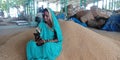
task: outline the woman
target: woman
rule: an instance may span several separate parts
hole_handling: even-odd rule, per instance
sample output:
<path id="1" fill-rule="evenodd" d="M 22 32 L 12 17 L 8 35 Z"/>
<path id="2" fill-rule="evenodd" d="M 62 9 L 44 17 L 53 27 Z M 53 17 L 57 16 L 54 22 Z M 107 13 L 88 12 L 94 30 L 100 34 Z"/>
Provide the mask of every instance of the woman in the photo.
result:
<path id="1" fill-rule="evenodd" d="M 38 35 L 40 36 L 36 36 L 35 39 L 36 40 L 30 40 L 27 44 L 26 53 L 27 51 L 27 60 L 54 60 L 59 56 L 62 49 L 62 33 L 58 22 L 55 16 L 55 15 L 52 10 L 48 8 L 49 9 L 44 9 L 43 14 L 43 18 L 44 18 L 40 23 L 38 27 L 37 32 L 40 34 L 36 34 L 34 35 Z"/>

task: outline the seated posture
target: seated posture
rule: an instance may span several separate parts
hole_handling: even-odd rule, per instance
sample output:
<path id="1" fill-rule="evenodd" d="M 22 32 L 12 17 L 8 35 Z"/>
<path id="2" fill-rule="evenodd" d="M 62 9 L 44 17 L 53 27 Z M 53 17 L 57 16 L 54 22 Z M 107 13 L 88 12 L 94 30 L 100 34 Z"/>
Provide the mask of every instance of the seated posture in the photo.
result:
<path id="1" fill-rule="evenodd" d="M 61 29 L 57 20 L 55 16 L 55 15 L 52 10 L 48 8 L 49 9 L 44 9 L 43 12 L 43 20 L 41 20 L 41 22 L 39 24 L 37 29 L 36 30 L 37 33 L 34 33 L 35 39 L 36 40 L 31 40 L 27 43 L 26 52 L 27 56 L 27 60 L 56 60 L 56 59 L 60 54 L 62 50 L 62 39 L 63 41 L 62 33 Z"/>

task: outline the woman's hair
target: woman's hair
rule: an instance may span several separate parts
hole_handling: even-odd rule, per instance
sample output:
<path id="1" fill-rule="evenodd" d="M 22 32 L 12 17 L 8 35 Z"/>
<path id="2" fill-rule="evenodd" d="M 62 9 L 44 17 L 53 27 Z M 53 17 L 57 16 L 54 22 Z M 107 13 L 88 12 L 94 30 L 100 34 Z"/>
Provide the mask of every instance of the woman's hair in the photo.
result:
<path id="1" fill-rule="evenodd" d="M 46 7 L 43 11 L 43 16 L 44 18 L 44 13 L 45 11 L 49 13 L 48 9 Z"/>
<path id="2" fill-rule="evenodd" d="M 43 14 L 46 10 L 48 13 L 48 9 L 45 8 L 43 11 Z"/>

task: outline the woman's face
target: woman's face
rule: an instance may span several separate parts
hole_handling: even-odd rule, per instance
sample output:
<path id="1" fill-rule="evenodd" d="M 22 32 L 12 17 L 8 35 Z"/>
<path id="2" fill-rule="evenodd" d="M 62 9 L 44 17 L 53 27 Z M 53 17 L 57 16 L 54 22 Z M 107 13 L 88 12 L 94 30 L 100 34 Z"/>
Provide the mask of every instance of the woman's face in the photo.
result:
<path id="1" fill-rule="evenodd" d="M 51 19 L 50 18 L 49 13 L 50 12 L 46 11 L 43 13 L 43 17 L 46 23 L 47 22 Z"/>

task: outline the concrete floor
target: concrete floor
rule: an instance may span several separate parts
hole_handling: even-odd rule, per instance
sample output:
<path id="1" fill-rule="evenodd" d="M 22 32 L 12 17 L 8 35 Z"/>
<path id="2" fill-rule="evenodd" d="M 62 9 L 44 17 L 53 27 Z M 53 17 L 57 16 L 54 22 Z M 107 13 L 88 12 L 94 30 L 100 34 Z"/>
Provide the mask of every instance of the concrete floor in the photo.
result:
<path id="1" fill-rule="evenodd" d="M 13 25 L 11 26 L 0 26 L 0 45 L 6 42 L 6 40 L 10 40 L 8 38 L 12 37 L 13 36 L 17 35 L 17 33 L 19 33 L 25 30 L 30 29 L 30 27 L 28 26 L 21 26 Z"/>

